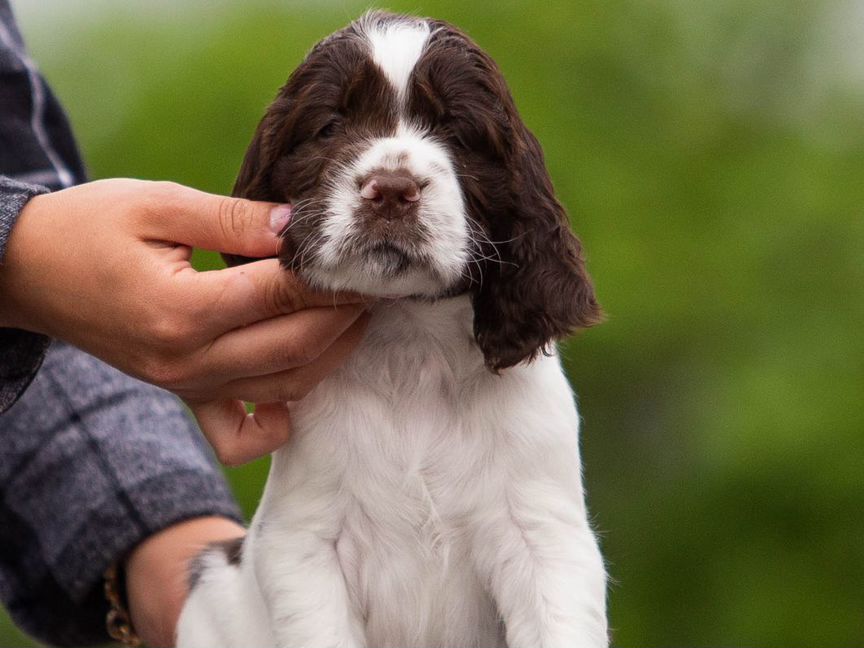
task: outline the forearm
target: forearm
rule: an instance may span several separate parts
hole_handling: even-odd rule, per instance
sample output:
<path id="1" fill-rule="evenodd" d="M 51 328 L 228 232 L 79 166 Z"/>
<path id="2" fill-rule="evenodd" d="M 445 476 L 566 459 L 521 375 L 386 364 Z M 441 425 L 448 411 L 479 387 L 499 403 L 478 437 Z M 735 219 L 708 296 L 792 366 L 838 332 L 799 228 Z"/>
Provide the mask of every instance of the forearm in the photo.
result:
<path id="1" fill-rule="evenodd" d="M 237 520 L 240 516 L 226 486 L 196 430 L 174 397 L 123 375 L 82 352 L 60 343 L 48 353 L 43 369 L 19 402 L 0 418 L 0 489 L 4 496 L 0 509 L 0 544 L 11 558 L 0 563 L 0 591 L 13 617 L 27 632 L 55 644 L 93 643 L 106 640 L 103 622 L 106 609 L 99 590 L 103 571 L 111 563 L 123 559 L 145 539 L 182 520 L 213 515 Z"/>
<path id="2" fill-rule="evenodd" d="M 48 191 L 44 186 L 22 183 L 8 177 L 0 175 L 0 263 L 2 263 L 5 255 L 6 246 L 13 227 L 23 207 L 32 197 Z"/>
<path id="3" fill-rule="evenodd" d="M 17 329 L 0 328 L 0 413 L 8 409 L 28 386 L 38 370 L 50 342 L 49 337 Z M 30 198 L 48 191 L 43 187 L 21 183 L 0 175 L 0 266 L 2 266 L 7 243 L 13 227 L 21 211 Z M 4 319 L 2 311 L 4 307 L 3 295 L 0 293 L 0 327 Z"/>
<path id="4" fill-rule="evenodd" d="M 145 540 L 132 552 L 125 564 L 126 582 L 130 610 L 134 629 L 148 647 L 173 646 L 176 636 L 176 628 L 182 607 L 188 595 L 189 583 L 187 576 L 191 571 L 193 561 L 206 546 L 213 542 L 222 542 L 245 535 L 245 529 L 237 523 L 222 517 L 207 516 L 193 519 L 175 525 Z M 153 592 L 159 592 L 160 596 L 154 596 Z"/>
<path id="5" fill-rule="evenodd" d="M 86 181 L 86 173 L 64 111 L 28 55 L 14 20 L 8 0 L 0 0 L 0 130 L 0 216 L 0 268 L 2 268 L 10 234 L 24 205 L 35 195 Z M 49 342 L 47 337 L 24 331 L 0 329 L 0 413 L 6 410 L 26 388 L 40 366 Z M 0 291 L 0 312 L 5 303 L 4 294 Z M 5 317 L 0 313 L 0 328 Z"/>

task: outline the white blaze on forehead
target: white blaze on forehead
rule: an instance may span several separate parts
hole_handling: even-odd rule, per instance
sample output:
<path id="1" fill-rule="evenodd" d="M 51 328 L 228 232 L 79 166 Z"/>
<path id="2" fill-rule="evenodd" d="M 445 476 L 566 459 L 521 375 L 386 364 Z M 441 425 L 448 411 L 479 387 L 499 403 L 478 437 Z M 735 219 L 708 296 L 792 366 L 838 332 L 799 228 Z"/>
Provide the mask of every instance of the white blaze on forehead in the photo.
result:
<path id="1" fill-rule="evenodd" d="M 364 31 L 371 45 L 373 59 L 394 87 L 401 99 L 405 97 L 411 73 L 422 54 L 430 32 L 429 25 L 423 21 L 410 22 L 395 21 L 375 24 Z"/>

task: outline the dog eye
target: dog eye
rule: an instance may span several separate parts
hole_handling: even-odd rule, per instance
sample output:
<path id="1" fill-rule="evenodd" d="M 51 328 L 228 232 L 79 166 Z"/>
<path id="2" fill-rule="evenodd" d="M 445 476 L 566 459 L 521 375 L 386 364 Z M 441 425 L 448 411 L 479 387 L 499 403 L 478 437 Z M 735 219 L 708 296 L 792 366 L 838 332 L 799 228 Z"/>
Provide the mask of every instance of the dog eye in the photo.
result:
<path id="1" fill-rule="evenodd" d="M 320 128 L 316 133 L 315 137 L 319 139 L 326 139 L 332 136 L 336 131 L 339 124 L 337 120 L 333 119 Z"/>
<path id="2" fill-rule="evenodd" d="M 452 140 L 456 148 L 465 152 L 476 153 L 483 152 L 487 147 L 486 143 L 482 137 L 475 131 L 471 130 L 459 129 L 454 135 Z"/>
<path id="3" fill-rule="evenodd" d="M 497 160 L 503 156 L 502 147 L 503 143 L 498 132 L 492 128 L 482 123 L 462 123 L 452 132 L 451 141 L 458 150 L 481 156 L 490 160 Z"/>

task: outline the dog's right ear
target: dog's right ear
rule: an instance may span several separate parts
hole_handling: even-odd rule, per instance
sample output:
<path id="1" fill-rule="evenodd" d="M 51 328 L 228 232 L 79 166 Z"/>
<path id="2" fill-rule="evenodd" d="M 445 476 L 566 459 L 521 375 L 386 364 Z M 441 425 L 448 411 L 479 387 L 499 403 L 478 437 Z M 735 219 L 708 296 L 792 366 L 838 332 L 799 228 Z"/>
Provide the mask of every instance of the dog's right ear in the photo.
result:
<path id="1" fill-rule="evenodd" d="M 283 199 L 277 192 L 272 181 L 273 168 L 282 153 L 286 138 L 294 126 L 293 121 L 296 117 L 292 113 L 292 106 L 296 103 L 291 97 L 291 87 L 295 74 L 280 90 L 277 96 L 268 108 L 258 125 L 250 145 L 247 150 L 239 173 L 232 191 L 233 196 L 252 200 L 277 202 Z"/>
<path id="2" fill-rule="evenodd" d="M 232 191 L 232 196 L 258 201 L 281 202 L 281 197 L 275 194 L 271 180 L 272 169 L 278 157 L 278 129 L 279 117 L 287 108 L 286 101 L 281 95 L 272 105 L 259 123 L 251 143 L 247 150 L 240 170 Z M 222 257 L 228 266 L 233 266 L 251 262 L 257 259 L 236 255 L 223 253 Z"/>
<path id="3" fill-rule="evenodd" d="M 265 171 L 268 166 L 267 161 L 262 157 L 262 153 L 265 148 L 263 144 L 266 132 L 270 130 L 269 125 L 269 115 L 265 115 L 258 125 L 252 141 L 247 150 L 241 167 L 232 190 L 232 196 L 255 200 L 264 199 L 259 197 L 267 192 L 266 175 Z"/>

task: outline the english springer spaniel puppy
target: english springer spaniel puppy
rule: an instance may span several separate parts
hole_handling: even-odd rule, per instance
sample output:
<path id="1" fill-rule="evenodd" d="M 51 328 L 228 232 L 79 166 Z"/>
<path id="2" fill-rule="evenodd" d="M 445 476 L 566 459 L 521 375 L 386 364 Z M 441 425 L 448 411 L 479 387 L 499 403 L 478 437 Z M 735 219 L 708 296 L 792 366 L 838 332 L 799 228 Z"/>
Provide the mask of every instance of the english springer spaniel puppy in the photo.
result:
<path id="1" fill-rule="evenodd" d="M 554 341 L 601 318 L 579 244 L 553 191 L 538 142 L 522 122 L 497 64 L 461 31 L 444 22 L 373 12 L 317 44 L 284 86 L 259 125 L 236 183 L 235 196 L 294 204 L 294 216 L 283 235 L 282 264 L 315 288 L 378 295 L 366 338 L 344 365 L 293 406 L 294 432 L 288 444 L 274 453 L 267 486 L 245 542 L 210 548 L 200 556 L 179 628 L 179 645 L 186 648 L 265 647 L 452 647 L 569 648 L 606 646 L 605 569 L 584 503 L 578 438 L 579 418 Z"/>

